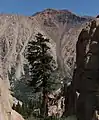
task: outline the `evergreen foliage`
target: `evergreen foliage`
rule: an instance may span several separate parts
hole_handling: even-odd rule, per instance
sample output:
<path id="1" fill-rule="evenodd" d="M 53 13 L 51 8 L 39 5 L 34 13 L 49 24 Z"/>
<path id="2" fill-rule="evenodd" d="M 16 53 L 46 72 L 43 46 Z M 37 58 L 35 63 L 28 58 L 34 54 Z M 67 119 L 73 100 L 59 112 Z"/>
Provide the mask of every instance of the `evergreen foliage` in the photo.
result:
<path id="1" fill-rule="evenodd" d="M 38 33 L 35 37 L 35 39 L 29 42 L 28 45 L 28 52 L 27 57 L 30 67 L 31 81 L 29 81 L 29 85 L 35 88 L 36 91 L 34 92 L 42 91 L 43 97 L 42 96 L 41 112 L 42 116 L 45 118 L 46 115 L 47 117 L 48 109 L 47 105 L 48 97 L 47 95 L 49 90 L 49 85 L 51 85 L 50 82 L 49 78 L 53 70 L 53 58 L 49 52 L 50 48 L 48 45 L 49 41 L 49 39 L 45 38 L 44 38 L 42 34 Z"/>
<path id="2" fill-rule="evenodd" d="M 30 70 L 31 78 L 33 79 L 29 80 L 29 85 L 35 87 L 36 91 L 38 91 L 42 89 L 42 87 L 46 87 L 46 88 L 48 91 L 47 87 L 47 83 L 48 85 L 50 81 L 49 80 L 50 75 L 53 70 L 53 61 L 54 61 L 52 56 L 51 56 L 49 52 L 50 48 L 47 44 L 48 42 L 49 44 L 49 39 L 44 38 L 42 34 L 38 33 L 35 38 L 37 38 L 33 40 L 28 43 L 28 53 L 27 58 L 30 65 Z"/>
<path id="3" fill-rule="evenodd" d="M 50 51 L 50 47 L 48 46 L 49 42 L 49 39 L 44 38 L 42 34 L 38 33 L 35 37 L 35 39 L 30 41 L 28 44 L 27 53 L 27 57 L 29 64 L 29 74 L 31 78 L 31 79 L 28 80 L 28 87 L 29 85 L 32 89 L 33 87 L 33 95 L 35 89 L 35 94 L 39 93 L 38 92 L 42 93 L 38 98 L 39 100 L 34 101 L 31 99 L 28 103 L 24 101 L 21 107 L 18 102 L 17 106 L 13 106 L 13 110 L 14 109 L 18 112 L 25 118 L 27 119 L 28 117 L 33 116 L 39 118 L 39 117 L 43 119 L 47 118 L 49 119 L 48 115 L 47 117 L 48 109 L 47 103 L 48 101 L 48 93 L 59 88 L 61 88 L 61 82 L 63 78 L 62 77 L 59 73 L 55 68 L 55 62 L 52 57 Z M 21 82 L 20 84 L 21 86 L 22 81 L 19 82 Z M 42 117 L 41 115 L 42 113 Z"/>

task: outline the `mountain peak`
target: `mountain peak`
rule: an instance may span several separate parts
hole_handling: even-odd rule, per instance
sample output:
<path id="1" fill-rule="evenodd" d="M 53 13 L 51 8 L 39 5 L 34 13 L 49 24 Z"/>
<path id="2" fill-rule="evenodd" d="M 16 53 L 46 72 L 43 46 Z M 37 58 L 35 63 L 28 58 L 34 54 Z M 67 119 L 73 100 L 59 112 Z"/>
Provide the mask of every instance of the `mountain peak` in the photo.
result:
<path id="1" fill-rule="evenodd" d="M 81 17 L 73 13 L 66 9 L 65 9 L 60 10 L 49 8 L 47 9 L 46 9 L 33 15 L 32 17 L 34 17 L 35 16 L 37 20 L 38 18 L 38 21 L 43 21 L 44 24 L 48 26 L 53 27 L 54 26 L 53 21 L 54 20 L 60 23 L 64 23 L 62 24 L 67 23 L 74 25 L 79 24 L 77 23 L 82 23 L 86 21 L 88 21 L 88 19 L 84 17 Z"/>
<path id="2" fill-rule="evenodd" d="M 66 12 L 64 13 L 71 13 L 69 10 L 65 9 L 59 10 L 51 8 L 49 8 L 42 11 L 45 12 L 51 12 L 49 13 L 53 12 L 60 13 L 61 12 L 62 13 Z"/>
<path id="3" fill-rule="evenodd" d="M 74 14 L 66 9 L 60 10 L 59 10 L 51 8 L 48 8 L 40 12 L 38 12 L 31 16 L 42 15 L 46 15 L 44 14 L 49 15 L 51 14 L 52 15 L 58 14 L 56 15 L 61 14 Z"/>

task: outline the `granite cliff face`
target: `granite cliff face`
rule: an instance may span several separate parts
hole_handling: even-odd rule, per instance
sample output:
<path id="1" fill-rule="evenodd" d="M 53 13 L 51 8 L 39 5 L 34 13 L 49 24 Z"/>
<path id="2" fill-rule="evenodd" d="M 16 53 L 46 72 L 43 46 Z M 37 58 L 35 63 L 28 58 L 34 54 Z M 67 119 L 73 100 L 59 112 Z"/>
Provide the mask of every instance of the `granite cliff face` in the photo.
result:
<path id="1" fill-rule="evenodd" d="M 99 16 L 90 22 L 83 28 L 78 37 L 78 40 L 76 46 L 76 67 L 74 71 L 73 79 L 72 84 L 73 91 L 70 93 L 72 94 L 74 90 L 74 94 L 76 91 L 81 94 L 80 95 L 80 96 L 77 103 L 77 116 L 79 120 L 81 116 L 82 119 L 89 119 L 88 117 L 90 117 L 90 119 L 93 117 L 93 114 L 88 114 L 91 110 L 95 112 L 96 111 L 95 116 L 97 120 L 98 118 L 99 120 L 99 115 L 98 115 L 96 110 L 97 110 L 99 102 L 97 99 L 97 102 L 95 101 L 97 98 L 99 90 Z M 93 105 L 95 109 L 90 109 L 93 108 Z M 91 97 L 88 96 L 92 95 L 91 96 Z M 71 100 L 72 102 L 74 101 L 72 100 Z M 75 105 L 74 108 L 76 108 Z M 96 95 L 95 97 L 93 96 Z M 83 107 L 82 105 L 83 103 Z M 89 104 L 90 103 L 92 104 Z M 83 112 L 84 111 L 86 112 Z"/>
<path id="2" fill-rule="evenodd" d="M 60 11 L 58 10 L 48 9 L 44 11 L 29 17 L 15 15 L 11 15 L 1 14 L 0 17 L 0 87 L 0 98 L 1 96 L 0 103 L 0 118 L 3 120 L 10 120 L 11 118 L 11 114 L 13 114 L 13 112 L 11 108 L 13 103 L 12 97 L 11 97 L 9 89 L 10 89 L 10 85 L 8 76 L 8 72 L 11 72 L 11 68 L 15 68 L 16 73 L 16 77 L 19 78 L 22 72 L 23 75 L 24 73 L 24 64 L 27 64 L 27 61 L 25 57 L 25 52 L 28 41 L 33 39 L 35 34 L 39 32 L 46 36 L 46 37 L 50 38 L 50 43 L 49 45 L 51 49 L 51 53 L 56 61 L 58 68 L 62 71 L 63 75 L 67 76 L 68 78 L 72 78 L 72 74 L 74 66 L 75 60 L 75 51 L 77 38 L 82 28 L 89 19 L 90 18 L 86 18 L 77 16 L 66 10 L 62 10 Z M 13 120 L 15 120 L 14 118 L 13 116 Z"/>
<path id="3" fill-rule="evenodd" d="M 78 38 L 78 40 L 76 46 L 76 64 L 77 66 L 75 74 L 76 85 L 79 87 L 77 87 L 80 91 L 97 91 L 99 88 L 98 89 L 99 83 L 98 84 L 99 75 L 98 77 L 99 67 L 99 61 L 98 63 L 99 59 L 99 18 L 97 18 L 92 21 L 93 22 L 88 23 L 85 28 L 83 28 Z"/>

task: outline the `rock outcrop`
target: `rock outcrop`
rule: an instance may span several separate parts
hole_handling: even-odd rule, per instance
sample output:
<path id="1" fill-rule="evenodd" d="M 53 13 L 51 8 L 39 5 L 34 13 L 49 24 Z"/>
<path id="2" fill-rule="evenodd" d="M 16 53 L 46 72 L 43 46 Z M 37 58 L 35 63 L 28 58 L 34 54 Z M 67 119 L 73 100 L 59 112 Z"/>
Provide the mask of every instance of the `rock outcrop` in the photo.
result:
<path id="1" fill-rule="evenodd" d="M 88 89 L 88 90 L 95 91 L 93 90 L 98 89 L 98 81 L 99 75 L 98 77 L 99 67 L 99 55 L 98 57 L 99 51 L 99 18 L 97 18 L 92 21 L 93 22 L 88 23 L 88 25 L 84 28 L 82 30 L 78 38 L 78 40 L 76 46 L 76 70 L 74 80 L 78 80 L 77 81 L 76 85 L 80 88 L 78 88 L 80 91 Z M 95 83 L 96 81 L 96 85 Z M 84 85 L 84 89 L 83 87 Z"/>
<path id="2" fill-rule="evenodd" d="M 78 40 L 76 46 L 76 67 L 74 71 L 74 74 L 72 84 L 72 88 L 75 93 L 74 93 L 75 95 L 76 91 L 80 93 L 80 96 L 77 103 L 77 114 L 79 119 L 91 119 L 94 111 L 98 110 L 99 106 L 99 101 L 97 95 L 98 97 L 99 91 L 99 18 L 96 18 L 87 24 L 86 27 L 83 28 L 78 38 Z M 96 116 L 97 117 L 98 117 L 97 113 Z M 73 103 L 73 98 L 72 101 Z"/>
<path id="3" fill-rule="evenodd" d="M 53 116 L 62 117 L 64 110 L 64 97 L 62 95 L 62 91 L 63 90 L 59 89 L 58 90 L 53 92 L 53 93 L 48 95 L 48 116 Z"/>

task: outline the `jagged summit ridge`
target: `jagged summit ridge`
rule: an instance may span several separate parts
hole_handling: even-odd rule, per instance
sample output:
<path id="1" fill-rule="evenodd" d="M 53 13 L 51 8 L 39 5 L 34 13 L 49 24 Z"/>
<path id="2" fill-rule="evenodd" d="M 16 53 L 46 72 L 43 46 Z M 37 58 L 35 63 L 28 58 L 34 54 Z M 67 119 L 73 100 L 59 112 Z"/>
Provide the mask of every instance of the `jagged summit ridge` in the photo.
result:
<path id="1" fill-rule="evenodd" d="M 35 13 L 33 16 L 40 14 L 45 14 L 46 13 L 51 14 L 54 13 L 52 14 L 63 13 L 70 13 L 71 15 L 71 12 L 65 9 L 61 10 L 54 9 L 50 8 L 49 8 L 47 9 L 46 9 L 40 12 Z"/>
<path id="2" fill-rule="evenodd" d="M 60 22 L 65 21 L 65 23 L 67 19 L 70 19 L 75 20 L 75 24 L 78 20 L 78 22 L 84 22 L 89 19 L 89 20 L 93 18 L 86 16 L 88 17 L 80 16 L 79 16 L 73 13 L 66 9 L 59 10 L 55 9 L 48 8 L 50 9 L 46 9 L 31 16 L 35 17 L 33 16 L 38 16 L 45 19 L 47 18 L 48 20 L 48 18 L 51 19 L 51 18 L 56 19 Z"/>

